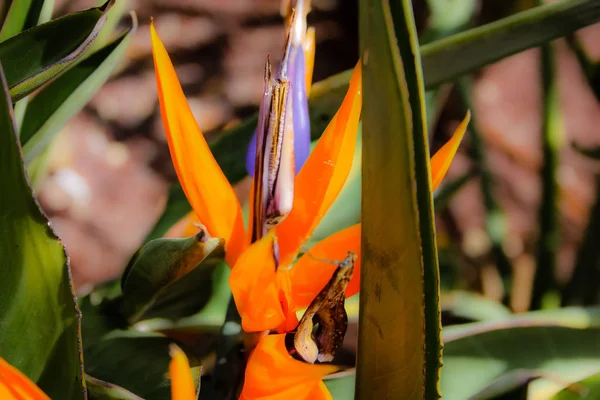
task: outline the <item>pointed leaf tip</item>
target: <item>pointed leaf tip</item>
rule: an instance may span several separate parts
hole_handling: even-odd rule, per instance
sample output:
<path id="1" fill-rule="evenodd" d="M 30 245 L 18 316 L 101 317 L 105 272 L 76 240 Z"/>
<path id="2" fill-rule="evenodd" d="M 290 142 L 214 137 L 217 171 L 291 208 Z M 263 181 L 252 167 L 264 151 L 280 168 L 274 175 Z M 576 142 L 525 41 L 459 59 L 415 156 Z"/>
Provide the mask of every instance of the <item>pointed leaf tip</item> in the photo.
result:
<path id="1" fill-rule="evenodd" d="M 435 191 L 442 181 L 446 174 L 455 155 L 467 129 L 471 116 L 470 110 L 468 110 L 465 117 L 456 129 L 451 139 L 434 154 L 430 161 L 431 163 L 432 190 Z"/>

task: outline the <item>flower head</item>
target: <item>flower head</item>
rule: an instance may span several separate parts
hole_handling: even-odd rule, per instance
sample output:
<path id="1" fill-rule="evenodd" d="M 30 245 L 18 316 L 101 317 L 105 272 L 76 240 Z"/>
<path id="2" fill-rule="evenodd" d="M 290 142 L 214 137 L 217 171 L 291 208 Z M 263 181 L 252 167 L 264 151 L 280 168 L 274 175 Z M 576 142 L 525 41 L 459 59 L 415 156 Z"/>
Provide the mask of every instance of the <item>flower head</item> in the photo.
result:
<path id="1" fill-rule="evenodd" d="M 310 125 L 308 107 L 308 95 L 310 91 L 314 61 L 315 37 L 313 28 L 307 28 L 306 18 L 310 8 L 310 0 L 298 0 L 293 8 L 287 3 L 284 11 L 289 22 L 288 35 L 289 47 L 287 51 L 289 55 L 283 57 L 281 71 L 286 71 L 290 85 L 290 100 L 287 106 L 288 122 L 289 126 L 288 130 L 289 134 L 293 138 L 292 142 L 294 151 L 295 166 L 294 171 L 298 172 L 308 157 L 310 150 Z M 255 161 L 257 157 L 257 141 L 260 141 L 260 129 L 256 130 L 249 144 L 246 159 L 246 168 L 252 177 L 255 173 Z"/>

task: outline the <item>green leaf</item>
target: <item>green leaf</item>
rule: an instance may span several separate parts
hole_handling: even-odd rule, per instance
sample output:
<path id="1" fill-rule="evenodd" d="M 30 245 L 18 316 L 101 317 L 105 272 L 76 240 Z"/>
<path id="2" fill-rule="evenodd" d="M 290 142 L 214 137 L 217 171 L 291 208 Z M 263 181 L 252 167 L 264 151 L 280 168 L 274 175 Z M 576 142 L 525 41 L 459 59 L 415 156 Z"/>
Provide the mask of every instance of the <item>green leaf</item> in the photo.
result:
<path id="1" fill-rule="evenodd" d="M 451 313 L 453 316 L 462 318 L 473 321 L 501 320 L 509 318 L 513 316 L 510 310 L 498 302 L 475 293 L 458 291 L 447 293 L 443 293 L 441 305 L 442 311 Z"/>
<path id="2" fill-rule="evenodd" d="M 589 399 L 600 398 L 600 374 L 596 374 L 571 385 L 552 397 L 552 400 L 574 400 Z"/>
<path id="3" fill-rule="evenodd" d="M 360 4 L 360 29 L 363 70 L 363 108 L 362 258 L 356 394 L 358 399 L 383 398 L 433 398 L 439 397 L 437 383 L 441 359 L 439 293 L 439 279 L 433 222 L 433 207 L 430 189 L 429 154 L 424 111 L 424 93 L 417 39 L 410 1 L 394 2 L 363 0 Z"/>
<path id="4" fill-rule="evenodd" d="M 30 29 L 5 41 L 0 44 L 0 60 L 4 67 L 12 101 L 15 102 L 28 94 L 73 65 L 82 58 L 98 34 L 106 19 L 106 14 L 115 0 L 109 0 L 104 6 L 70 14 Z"/>
<path id="5" fill-rule="evenodd" d="M 212 284 L 212 277 L 214 270 L 222 261 L 224 254 L 224 240 L 216 238 L 205 239 L 200 234 L 186 239 L 156 239 L 143 246 L 123 275 L 122 282 L 123 299 L 125 312 L 131 322 L 158 317 L 176 319 L 193 314 L 198 311 L 209 301 Z"/>
<path id="6" fill-rule="evenodd" d="M 61 399 L 84 399 L 79 341 L 80 314 L 75 304 L 68 263 L 64 247 L 52 230 L 47 219 L 38 206 L 28 182 L 21 157 L 18 136 L 14 128 L 11 103 L 6 82 L 0 68 L 3 91 L 0 101 L 0 169 L 2 173 L 0 181 L 0 320 L 6 329 L 0 329 L 0 355 L 38 384 L 42 390 L 52 398 Z"/>
<path id="7" fill-rule="evenodd" d="M 518 13 L 508 17 L 423 46 L 421 50 L 426 86 L 431 88 L 473 70 L 529 48 L 536 47 L 544 43 L 563 36 L 600 20 L 600 3 L 594 0 L 571 0 L 555 2 Z"/>
<path id="8" fill-rule="evenodd" d="M 354 400 L 356 375 L 354 370 L 348 370 L 325 378 L 323 381 L 330 392 L 333 400 Z"/>
<path id="9" fill-rule="evenodd" d="M 143 399 L 123 388 L 118 386 L 92 377 L 86 374 L 85 377 L 89 400 L 143 400 Z"/>
<path id="10" fill-rule="evenodd" d="M 84 107 L 116 68 L 123 56 L 137 27 L 137 19 L 133 18 L 131 27 L 112 42 L 94 53 L 63 74 L 43 89 L 31 100 L 26 112 L 21 131 L 21 139 L 26 163 L 32 162 L 49 144 L 62 128 L 66 122 Z"/>
<path id="11" fill-rule="evenodd" d="M 444 399 L 465 399 L 478 394 L 492 391 L 496 394 L 503 393 L 513 389 L 522 382 L 522 378 L 542 376 L 542 384 L 548 384 L 548 378 L 563 381 L 580 380 L 592 374 L 600 372 L 600 349 L 597 345 L 600 339 L 600 309 L 568 308 L 550 312 L 537 312 L 520 315 L 500 322 L 467 324 L 462 326 L 452 326 L 444 329 L 444 367 L 442 371 L 440 384 Z"/>
<path id="12" fill-rule="evenodd" d="M 168 369 L 170 360 L 169 351 L 169 344 L 175 343 L 184 350 L 185 346 L 159 333 L 141 332 L 126 327 L 126 322 L 121 319 L 112 299 L 115 291 L 114 285 L 108 285 L 97 297 L 94 293 L 81 299 L 79 303 L 84 316 L 82 323 L 82 329 L 83 349 L 85 361 L 85 372 L 95 378 L 118 386 L 146 400 L 159 400 L 170 399 L 170 380 L 168 374 Z M 193 373 L 199 378 L 199 368 L 192 368 Z M 195 360 L 191 359 L 191 365 L 195 365 Z"/>
<path id="13" fill-rule="evenodd" d="M 24 31 L 50 19 L 55 0 L 12 0 L 10 7 L 0 33 L 0 43 Z"/>

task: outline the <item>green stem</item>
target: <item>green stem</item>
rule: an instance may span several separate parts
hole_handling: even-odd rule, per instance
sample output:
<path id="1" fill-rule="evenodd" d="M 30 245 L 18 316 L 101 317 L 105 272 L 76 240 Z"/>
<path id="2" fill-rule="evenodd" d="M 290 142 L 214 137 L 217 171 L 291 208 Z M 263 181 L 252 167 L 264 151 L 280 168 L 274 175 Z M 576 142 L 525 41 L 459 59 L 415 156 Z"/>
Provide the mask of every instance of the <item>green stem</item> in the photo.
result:
<path id="1" fill-rule="evenodd" d="M 559 226 L 557 198 L 559 188 L 557 178 L 557 171 L 559 163 L 559 153 L 562 143 L 563 135 L 559 99 L 558 82 L 556 78 L 554 50 L 549 42 L 541 48 L 543 100 L 543 128 L 542 132 L 543 164 L 541 172 L 542 188 L 542 197 L 539 212 L 539 230 L 540 234 L 537 253 L 537 266 L 535 274 L 531 302 L 531 309 L 538 309 L 542 307 L 544 297 L 556 288 L 555 274 L 556 268 L 556 254 L 559 244 Z"/>

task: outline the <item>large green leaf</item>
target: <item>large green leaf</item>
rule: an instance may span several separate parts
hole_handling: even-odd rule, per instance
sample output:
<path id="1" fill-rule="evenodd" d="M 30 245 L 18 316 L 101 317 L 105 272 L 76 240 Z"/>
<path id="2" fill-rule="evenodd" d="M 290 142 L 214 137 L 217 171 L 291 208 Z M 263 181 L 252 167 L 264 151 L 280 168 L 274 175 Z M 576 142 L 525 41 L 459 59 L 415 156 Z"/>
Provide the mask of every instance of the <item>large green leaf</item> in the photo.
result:
<path id="1" fill-rule="evenodd" d="M 123 275 L 122 284 L 124 308 L 130 322 L 157 317 L 176 319 L 197 313 L 210 299 L 214 269 L 221 263 L 224 255 L 224 241 L 215 237 L 204 241 L 199 235 L 183 239 L 156 239 L 143 246 Z"/>
<path id="2" fill-rule="evenodd" d="M 0 100 L 0 192 L 0 319 L 5 329 L 0 329 L 0 355 L 36 382 L 50 397 L 58 399 L 83 399 L 82 372 L 78 334 L 81 315 L 75 304 L 68 263 L 64 247 L 52 230 L 34 198 L 26 176 L 20 152 L 18 136 L 14 128 L 11 102 L 4 77 L 0 72 L 3 90 Z"/>
<path id="3" fill-rule="evenodd" d="M 356 390 L 358 399 L 383 398 L 438 398 L 437 383 L 441 359 L 439 293 L 439 280 L 433 222 L 433 208 L 430 187 L 429 156 L 424 109 L 424 89 L 411 1 L 389 3 L 381 0 L 362 0 L 360 4 L 360 27 L 364 102 L 363 117 L 362 252 L 359 343 Z"/>
<path id="4" fill-rule="evenodd" d="M 97 51 L 62 75 L 40 91 L 30 103 L 27 109 L 21 130 L 21 140 L 23 147 L 25 162 L 29 163 L 45 149 L 68 120 L 84 107 L 101 86 L 110 76 L 123 56 L 137 27 L 137 21 L 134 17 L 131 27 L 112 42 Z"/>
<path id="5" fill-rule="evenodd" d="M 0 60 L 4 66 L 11 97 L 14 103 L 73 65 L 84 56 L 90 45 L 98 34 L 106 19 L 107 12 L 115 1 L 109 0 L 104 6 L 70 14 L 30 29 L 5 41 L 0 44 Z"/>
<path id="6" fill-rule="evenodd" d="M 556 386 L 556 380 L 567 382 L 582 379 L 600 371 L 600 311 L 597 307 L 593 309 L 572 308 L 548 312 L 531 313 L 513 317 L 499 322 L 469 324 L 461 326 L 453 326 L 444 329 L 444 365 L 441 376 L 441 388 L 444 399 L 488 398 L 484 393 L 493 393 L 497 395 L 508 391 L 532 379 L 542 378 L 535 391 L 544 391 L 549 384 Z"/>

